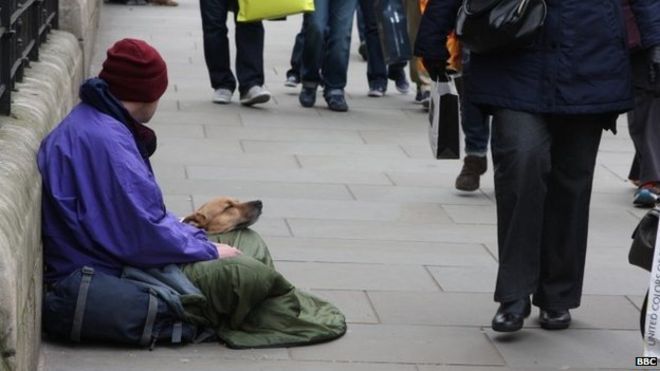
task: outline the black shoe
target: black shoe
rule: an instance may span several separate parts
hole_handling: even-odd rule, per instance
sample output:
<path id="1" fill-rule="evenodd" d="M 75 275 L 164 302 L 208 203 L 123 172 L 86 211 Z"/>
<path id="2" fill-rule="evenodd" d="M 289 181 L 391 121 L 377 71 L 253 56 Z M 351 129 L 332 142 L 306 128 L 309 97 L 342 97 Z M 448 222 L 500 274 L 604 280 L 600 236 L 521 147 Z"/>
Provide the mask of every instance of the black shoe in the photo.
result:
<path id="1" fill-rule="evenodd" d="M 344 112 L 348 111 L 348 107 L 347 103 L 343 94 L 332 94 L 325 96 L 326 102 L 330 110 L 338 112 Z"/>
<path id="2" fill-rule="evenodd" d="M 552 330 L 558 330 L 565 329 L 569 327 L 571 322 L 571 317 L 570 313 L 568 309 L 558 310 L 546 310 L 540 309 L 539 320 L 540 325 L 543 329 Z"/>
<path id="3" fill-rule="evenodd" d="M 307 87 L 303 86 L 299 95 L 299 101 L 302 106 L 305 107 L 309 108 L 314 106 L 316 99 L 316 87 Z"/>
<path id="4" fill-rule="evenodd" d="M 501 303 L 492 321 L 492 330 L 499 332 L 514 332 L 519 330 L 523 327 L 524 319 L 530 315 L 531 311 L 531 303 L 528 297 L 513 302 Z"/>
<path id="5" fill-rule="evenodd" d="M 368 56 L 366 42 L 361 42 L 358 49 L 358 53 L 359 53 L 363 60 L 363 61 L 367 61 L 368 60 Z"/>
<path id="6" fill-rule="evenodd" d="M 396 73 L 392 74 L 390 74 L 389 79 L 394 81 L 396 89 L 402 94 L 406 94 L 408 93 L 410 89 L 410 85 L 408 81 L 404 70 L 402 69 Z"/>
<path id="7" fill-rule="evenodd" d="M 480 185 L 480 176 L 484 174 L 487 170 L 487 158 L 484 156 L 467 155 L 464 159 L 464 163 L 462 169 L 455 182 L 455 188 L 462 191 L 476 191 Z"/>

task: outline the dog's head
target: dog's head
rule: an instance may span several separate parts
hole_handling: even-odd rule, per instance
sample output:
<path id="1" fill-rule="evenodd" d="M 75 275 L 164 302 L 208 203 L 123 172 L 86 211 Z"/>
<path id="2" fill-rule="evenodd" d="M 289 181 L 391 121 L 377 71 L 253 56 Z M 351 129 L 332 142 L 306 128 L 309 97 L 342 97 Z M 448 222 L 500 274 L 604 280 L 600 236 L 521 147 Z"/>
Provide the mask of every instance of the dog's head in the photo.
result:
<path id="1" fill-rule="evenodd" d="M 204 204 L 192 214 L 183 219 L 183 223 L 188 223 L 197 227 L 205 230 L 210 233 L 221 233 L 233 230 L 247 227 L 255 223 L 261 214 L 262 210 L 262 201 L 254 201 L 242 203 L 235 199 L 227 197 L 218 197 Z"/>

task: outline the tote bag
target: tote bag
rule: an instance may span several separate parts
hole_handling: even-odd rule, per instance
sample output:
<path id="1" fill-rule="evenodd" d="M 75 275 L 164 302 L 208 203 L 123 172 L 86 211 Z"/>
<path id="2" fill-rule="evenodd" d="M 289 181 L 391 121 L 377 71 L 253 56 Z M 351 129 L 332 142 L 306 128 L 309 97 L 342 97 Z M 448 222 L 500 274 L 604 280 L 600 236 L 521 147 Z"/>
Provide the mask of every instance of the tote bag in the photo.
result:
<path id="1" fill-rule="evenodd" d="M 301 13 L 314 11 L 314 0 L 238 0 L 238 4 L 239 8 L 237 16 L 237 21 L 242 22 L 250 22 L 271 19 L 275 19 Z"/>
<path id="2" fill-rule="evenodd" d="M 401 0 L 369 0 L 374 2 L 377 26 L 385 64 L 389 65 L 393 64 L 406 62 L 412 59 L 412 50 L 407 30 L 407 24 L 406 15 L 403 4 Z"/>
<path id="3" fill-rule="evenodd" d="M 436 159 L 458 159 L 460 155 L 459 148 L 459 135 L 460 116 L 459 101 L 455 86 L 453 82 L 443 82 L 439 81 L 434 84 L 431 96 L 431 102 L 429 110 L 429 137 L 431 148 L 433 155 Z"/>

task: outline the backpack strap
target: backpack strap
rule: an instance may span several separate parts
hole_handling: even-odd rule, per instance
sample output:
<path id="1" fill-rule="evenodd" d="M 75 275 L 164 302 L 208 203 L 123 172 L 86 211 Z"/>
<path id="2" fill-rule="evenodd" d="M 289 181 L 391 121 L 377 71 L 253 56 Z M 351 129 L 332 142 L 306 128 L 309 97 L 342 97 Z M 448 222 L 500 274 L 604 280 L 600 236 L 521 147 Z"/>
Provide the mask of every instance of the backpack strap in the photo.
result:
<path id="1" fill-rule="evenodd" d="M 209 328 L 205 328 L 201 333 L 197 335 L 193 341 L 194 344 L 198 344 L 207 341 L 214 338 L 216 335 L 215 331 Z"/>
<path id="2" fill-rule="evenodd" d="M 173 325 L 171 339 L 171 343 L 176 344 L 181 343 L 182 339 L 183 329 L 183 324 L 180 320 L 179 322 L 175 322 Z"/>
<path id="3" fill-rule="evenodd" d="M 94 269 L 90 267 L 83 267 L 81 271 L 82 277 L 78 293 L 74 315 L 70 339 L 75 342 L 80 342 L 82 325 L 87 299 L 88 292 L 92 278 L 94 274 Z"/>
<path id="4" fill-rule="evenodd" d="M 158 309 L 158 300 L 153 290 L 149 288 L 149 299 L 148 310 L 144 328 L 142 336 L 140 341 L 140 345 L 145 346 L 149 345 L 152 337 L 153 331 L 154 326 Z"/>

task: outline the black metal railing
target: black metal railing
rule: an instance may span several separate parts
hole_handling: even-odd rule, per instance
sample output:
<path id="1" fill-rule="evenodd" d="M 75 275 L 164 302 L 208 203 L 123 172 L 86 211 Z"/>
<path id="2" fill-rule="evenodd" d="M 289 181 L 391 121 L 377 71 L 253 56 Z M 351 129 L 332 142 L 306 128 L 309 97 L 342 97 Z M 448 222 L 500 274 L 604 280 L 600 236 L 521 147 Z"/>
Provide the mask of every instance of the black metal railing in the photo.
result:
<path id="1" fill-rule="evenodd" d="M 39 54 L 39 46 L 46 41 L 47 35 L 50 30 L 58 27 L 58 0 L 0 0 L 0 115 L 6 115 L 10 113 L 11 92 L 16 81 L 22 81 L 24 69 L 30 62 L 38 60 Z"/>

